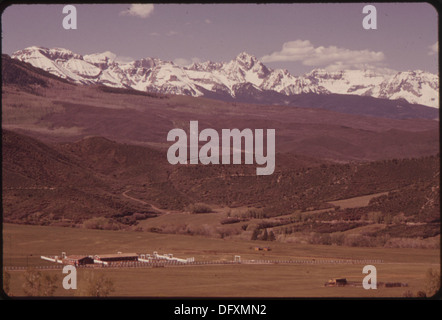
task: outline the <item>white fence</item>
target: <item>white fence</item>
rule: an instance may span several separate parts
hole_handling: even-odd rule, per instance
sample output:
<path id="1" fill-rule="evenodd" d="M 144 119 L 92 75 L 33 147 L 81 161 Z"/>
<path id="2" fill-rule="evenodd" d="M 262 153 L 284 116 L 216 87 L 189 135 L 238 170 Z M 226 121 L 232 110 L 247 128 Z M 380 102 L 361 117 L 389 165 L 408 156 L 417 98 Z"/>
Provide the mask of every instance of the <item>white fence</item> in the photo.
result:
<path id="1" fill-rule="evenodd" d="M 48 261 L 62 264 L 63 263 L 61 259 L 60 261 L 56 255 L 54 258 L 53 258 L 45 256 L 41 256 L 41 259 L 46 260 Z"/>
<path id="2" fill-rule="evenodd" d="M 146 261 L 125 261 L 117 262 L 101 263 L 98 265 L 79 265 L 78 268 L 134 268 L 147 268 L 166 267 L 190 265 L 192 266 L 211 265 L 227 265 L 250 264 L 319 264 L 317 265 L 324 264 L 378 264 L 383 263 L 383 260 L 361 260 L 339 259 L 313 259 L 291 260 L 252 260 L 230 261 L 226 260 L 198 261 L 189 261 L 183 262 L 174 260 L 156 259 L 143 259 Z M 58 263 L 54 265 L 42 266 L 32 266 L 36 269 L 60 269 L 64 267 Z M 20 271 L 25 270 L 29 267 L 19 266 L 5 266 L 4 269 L 8 271 Z M 48 261 L 54 262 L 55 259 L 46 257 Z"/>

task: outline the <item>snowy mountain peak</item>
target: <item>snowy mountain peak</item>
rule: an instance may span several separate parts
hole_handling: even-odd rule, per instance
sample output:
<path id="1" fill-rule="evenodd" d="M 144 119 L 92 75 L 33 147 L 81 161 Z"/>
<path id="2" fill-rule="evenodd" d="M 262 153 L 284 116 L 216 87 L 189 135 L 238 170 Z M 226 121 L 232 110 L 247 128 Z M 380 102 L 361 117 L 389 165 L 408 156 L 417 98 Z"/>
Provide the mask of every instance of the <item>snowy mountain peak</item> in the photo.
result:
<path id="1" fill-rule="evenodd" d="M 60 59 L 66 61 L 70 59 L 84 59 L 81 55 L 75 53 L 70 50 L 62 48 L 55 48 L 49 49 L 49 48 L 34 46 L 32 46 L 16 52 L 12 56 L 13 58 L 17 56 L 26 56 L 29 58 L 38 57 L 40 54 L 52 60 Z"/>
<path id="2" fill-rule="evenodd" d="M 52 48 L 54 49 L 49 49 L 48 52 L 51 58 L 54 59 L 64 59 L 62 60 L 77 59 L 81 60 L 84 58 L 80 55 L 75 53 L 70 50 L 62 48 Z"/>
<path id="3" fill-rule="evenodd" d="M 136 60 L 128 64 L 135 68 L 145 68 L 150 69 L 162 63 L 163 62 L 159 59 L 153 58 L 142 58 L 144 59 Z"/>
<path id="4" fill-rule="evenodd" d="M 116 55 L 108 51 L 83 56 L 62 48 L 49 49 L 44 47 L 32 46 L 14 53 L 11 57 L 26 62 L 60 77 L 82 84 L 96 83 L 114 87 L 129 87 L 137 90 L 200 96 L 210 92 L 235 97 L 239 95 L 269 92 L 274 92 L 288 96 L 303 93 L 330 94 L 348 94 L 390 99 L 404 99 L 411 103 L 416 103 L 439 108 L 439 76 L 419 70 L 398 72 L 388 69 L 376 69 L 329 71 L 322 69 L 315 69 L 301 76 L 293 76 L 287 70 L 279 69 L 274 70 L 267 67 L 254 56 L 246 52 L 241 53 L 229 62 L 212 62 L 194 63 L 187 67 L 180 67 L 172 62 L 150 57 L 122 64 L 116 61 Z"/>
<path id="5" fill-rule="evenodd" d="M 221 69 L 223 67 L 223 63 L 218 62 L 206 61 L 207 62 L 199 63 L 196 62 L 192 64 L 186 69 L 190 70 L 199 71 L 212 71 Z"/>
<path id="6" fill-rule="evenodd" d="M 96 66 L 100 66 L 105 67 L 103 66 L 108 66 L 114 62 L 117 56 L 113 53 L 109 51 L 106 51 L 102 53 L 97 53 L 88 55 L 84 55 L 83 58 L 86 61 Z"/>
<path id="7" fill-rule="evenodd" d="M 241 52 L 235 59 L 235 60 L 245 67 L 248 70 L 252 68 L 258 61 L 258 60 L 256 57 L 245 52 Z"/>

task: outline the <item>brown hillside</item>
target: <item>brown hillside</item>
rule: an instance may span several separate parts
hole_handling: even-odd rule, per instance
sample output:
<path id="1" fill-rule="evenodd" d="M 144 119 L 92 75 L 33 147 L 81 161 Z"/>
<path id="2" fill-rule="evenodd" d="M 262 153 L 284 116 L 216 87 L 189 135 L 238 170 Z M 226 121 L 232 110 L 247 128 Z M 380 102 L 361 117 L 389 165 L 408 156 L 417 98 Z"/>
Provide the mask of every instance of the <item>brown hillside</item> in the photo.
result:
<path id="1" fill-rule="evenodd" d="M 296 241 L 300 240 L 315 243 L 357 245 L 401 245 L 390 241 L 388 236 L 430 238 L 438 235 L 440 203 L 439 178 L 439 121 L 413 119 L 401 120 L 347 114 L 319 109 L 223 102 L 209 99 L 135 92 L 131 90 L 71 85 L 53 78 L 26 65 L 15 64 L 6 65 L 2 89 L 2 126 L 3 218 L 5 222 L 75 226 L 105 229 L 131 228 L 159 232 L 207 232 L 199 225 L 196 231 L 186 225 L 173 225 L 192 214 L 213 211 L 211 215 L 221 215 L 210 227 L 221 236 L 233 234 L 249 237 Z M 190 120 L 199 120 L 199 129 L 212 128 L 220 132 L 224 128 L 276 129 L 276 168 L 271 176 L 256 176 L 256 165 L 170 165 L 167 160 L 167 133 L 174 128 L 188 130 Z M 355 202 L 361 196 L 374 198 L 359 202 L 363 205 L 340 207 L 334 201 Z M 164 224 L 149 224 L 149 219 L 159 214 Z M 346 235 L 355 232 L 357 239 Z"/>
<path id="2" fill-rule="evenodd" d="M 5 130 L 2 130 L 2 177 L 3 215 L 4 221 L 23 223 L 31 223 L 44 224 L 67 219 L 73 223 L 77 223 L 95 217 L 104 216 L 109 217 L 121 215 L 125 213 L 143 212 L 147 213 L 153 212 L 149 207 L 123 201 L 121 195 L 115 195 L 109 187 L 105 177 L 90 169 L 78 160 L 58 151 L 53 147 L 48 146 L 34 139 Z"/>
<path id="3" fill-rule="evenodd" d="M 271 105 L 258 105 L 218 101 L 205 98 L 141 93 L 133 90 L 106 88 L 99 86 L 85 86 L 68 84 L 40 70 L 4 56 L 3 61 L 4 76 L 2 86 L 2 128 L 18 131 L 47 142 L 73 142 L 89 136 L 99 136 L 119 142 L 131 144 L 167 147 L 171 144 L 166 141 L 167 133 L 174 128 L 188 129 L 190 120 L 199 120 L 199 129 L 212 128 L 218 131 L 225 129 L 275 129 L 277 152 L 295 154 L 334 161 L 365 161 L 424 156 L 435 154 L 439 151 L 439 121 L 418 119 L 398 120 L 380 117 L 373 117 L 329 111 L 321 109 Z M 370 103 L 374 109 L 377 100 L 373 99 Z"/>

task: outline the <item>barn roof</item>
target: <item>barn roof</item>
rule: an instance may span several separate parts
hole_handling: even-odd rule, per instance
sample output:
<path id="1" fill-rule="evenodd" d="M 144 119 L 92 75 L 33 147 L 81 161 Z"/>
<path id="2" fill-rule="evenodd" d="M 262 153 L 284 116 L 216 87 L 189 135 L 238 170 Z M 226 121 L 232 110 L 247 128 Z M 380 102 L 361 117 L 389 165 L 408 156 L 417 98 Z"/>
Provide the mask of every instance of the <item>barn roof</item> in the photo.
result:
<path id="1" fill-rule="evenodd" d="M 123 258 L 138 257 L 138 254 L 136 253 L 119 253 L 115 254 L 98 254 L 94 256 L 98 256 L 101 259 L 106 258 L 104 259 L 115 258 Z"/>
<path id="2" fill-rule="evenodd" d="M 66 259 L 75 260 L 81 260 L 85 258 L 88 258 L 88 256 L 84 255 L 69 255 L 71 256 L 67 256 Z"/>

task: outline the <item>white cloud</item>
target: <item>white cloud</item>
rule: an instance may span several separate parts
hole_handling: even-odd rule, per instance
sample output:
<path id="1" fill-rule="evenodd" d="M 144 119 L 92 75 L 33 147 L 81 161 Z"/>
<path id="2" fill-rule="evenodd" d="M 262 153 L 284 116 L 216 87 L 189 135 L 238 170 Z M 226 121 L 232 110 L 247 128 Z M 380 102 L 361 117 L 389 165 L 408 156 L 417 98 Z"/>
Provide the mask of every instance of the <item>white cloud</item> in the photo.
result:
<path id="1" fill-rule="evenodd" d="M 152 4 L 131 4 L 129 8 L 128 9 L 121 12 L 119 13 L 122 15 L 127 15 L 134 16 L 142 18 L 146 18 L 150 16 L 153 13 L 154 9 L 154 5 Z"/>
<path id="2" fill-rule="evenodd" d="M 173 62 L 175 65 L 182 66 L 186 66 L 190 64 L 189 60 L 184 58 L 177 58 L 173 60 Z"/>
<path id="3" fill-rule="evenodd" d="M 174 60 L 173 61 L 174 64 L 182 67 L 186 66 L 190 66 L 193 63 L 197 63 L 201 62 L 201 59 L 197 58 L 198 57 L 194 57 L 190 59 L 182 58 L 177 58 Z"/>
<path id="4" fill-rule="evenodd" d="M 429 51 L 428 54 L 429 55 L 438 55 L 438 41 L 437 41 L 432 45 L 428 46 Z"/>
<path id="5" fill-rule="evenodd" d="M 210 24 L 213 22 L 209 19 L 205 19 L 204 21 L 206 24 Z"/>
<path id="6" fill-rule="evenodd" d="M 170 31 L 165 35 L 169 36 L 173 36 L 178 34 L 179 33 L 173 30 L 172 30 Z"/>
<path id="7" fill-rule="evenodd" d="M 151 31 L 150 36 L 159 36 L 161 35 L 157 32 L 152 32 Z"/>
<path id="8" fill-rule="evenodd" d="M 134 58 L 127 56 L 118 56 L 115 58 L 115 62 L 119 63 L 120 64 L 124 64 L 129 63 L 135 60 Z"/>
<path id="9" fill-rule="evenodd" d="M 272 54 L 263 56 L 260 60 L 263 62 L 280 62 L 284 61 L 299 62 L 306 66 L 321 67 L 331 71 L 336 70 L 360 68 L 366 68 L 370 66 L 376 66 L 380 67 L 385 59 L 384 53 L 365 50 L 353 50 L 332 46 L 326 47 L 322 46 L 314 47 L 312 43 L 308 40 L 295 40 L 283 44 L 282 50 L 274 52 Z"/>

